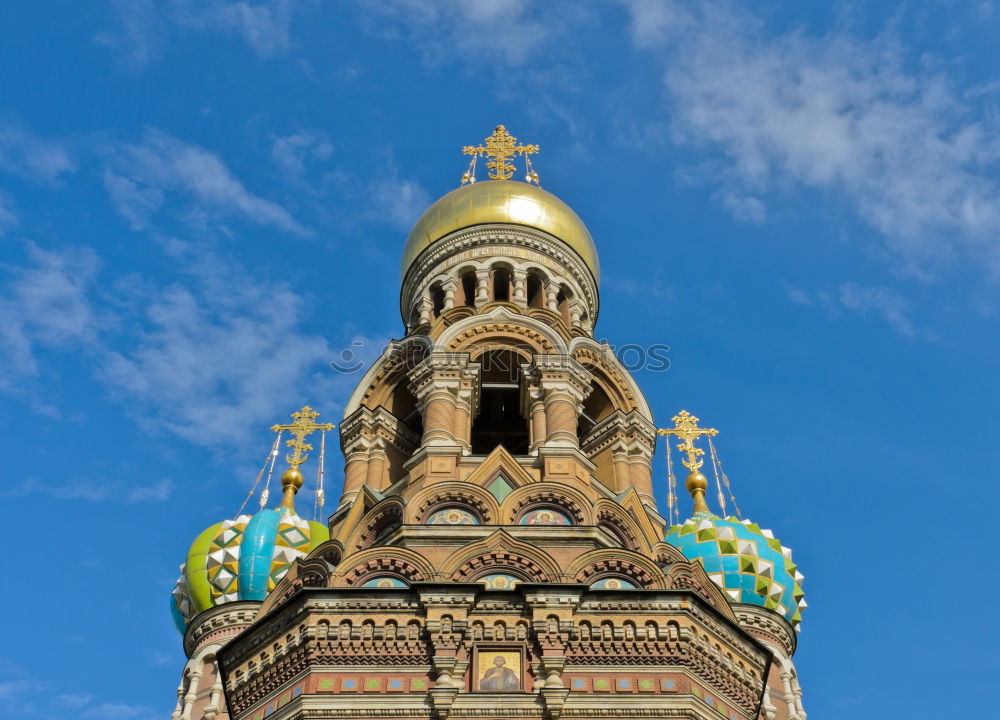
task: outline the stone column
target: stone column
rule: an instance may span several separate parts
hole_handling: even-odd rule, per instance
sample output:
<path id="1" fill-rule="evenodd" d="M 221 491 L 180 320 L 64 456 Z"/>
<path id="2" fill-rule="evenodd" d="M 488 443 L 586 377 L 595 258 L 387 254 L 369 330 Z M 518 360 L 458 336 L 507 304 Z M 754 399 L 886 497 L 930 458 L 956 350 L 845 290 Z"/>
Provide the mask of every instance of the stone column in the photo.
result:
<path id="1" fill-rule="evenodd" d="M 369 487 L 379 490 L 384 489 L 383 477 L 387 460 L 387 456 L 385 448 L 385 441 L 381 438 L 375 437 L 371 443 L 368 457 L 368 461 L 366 471 L 366 481 Z"/>
<path id="2" fill-rule="evenodd" d="M 553 312 L 559 312 L 558 303 L 559 286 L 553 283 L 548 283 L 545 288 L 546 296 L 546 305 L 547 309 Z"/>
<path id="3" fill-rule="evenodd" d="M 537 355 L 532 363 L 525 366 L 525 373 L 529 383 L 539 388 L 544 406 L 545 426 L 544 447 L 579 448 L 577 433 L 577 418 L 582 409 L 582 402 L 590 390 L 591 376 L 579 362 L 567 355 Z"/>
<path id="4" fill-rule="evenodd" d="M 419 300 L 419 321 L 421 325 L 430 324 L 432 320 L 432 303 L 428 297 L 424 296 Z"/>
<path id="5" fill-rule="evenodd" d="M 513 272 L 513 283 L 514 287 L 513 296 L 513 301 L 520 307 L 527 307 L 526 283 L 527 279 L 527 271 L 515 269 Z"/>
<path id="6" fill-rule="evenodd" d="M 477 308 L 489 301 L 489 288 L 490 272 L 486 269 L 476 270 L 477 289 L 476 290 L 475 305 Z"/>
<path id="7" fill-rule="evenodd" d="M 643 501 L 651 505 L 655 505 L 652 484 L 652 460 L 653 446 L 648 442 L 648 438 L 641 437 L 637 428 L 633 427 L 629 447 L 629 480 Z"/>
<path id="8" fill-rule="evenodd" d="M 624 443 L 618 443 L 612 451 L 612 456 L 615 485 L 614 489 L 618 492 L 622 492 L 628 487 L 631 482 L 631 469 L 628 450 Z"/>
<path id="9" fill-rule="evenodd" d="M 457 293 L 458 282 L 455 277 L 450 277 L 442 283 L 442 288 L 444 292 L 444 299 L 443 310 L 446 311 L 454 308 L 456 291 Z"/>
<path id="10" fill-rule="evenodd" d="M 181 716 L 181 720 L 191 720 L 195 701 L 197 696 L 197 690 L 200 680 L 202 674 L 200 669 L 192 669 L 189 675 L 189 680 L 188 691 L 184 698 L 184 704 Z"/>
<path id="11" fill-rule="evenodd" d="M 573 301 L 570 305 L 569 310 L 571 327 L 582 327 L 581 317 L 582 319 L 582 308 L 579 302 Z"/>
<path id="12" fill-rule="evenodd" d="M 422 447 L 449 447 L 462 446 L 465 442 L 466 431 L 456 432 L 456 428 L 464 427 L 455 416 L 461 417 L 463 424 L 466 411 L 462 404 L 467 406 L 470 419 L 475 404 L 470 393 L 476 386 L 474 379 L 478 377 L 479 363 L 470 363 L 468 355 L 463 353 L 434 352 L 412 370 L 410 374 L 410 388 L 416 397 L 423 420 L 424 433 L 420 443 Z"/>

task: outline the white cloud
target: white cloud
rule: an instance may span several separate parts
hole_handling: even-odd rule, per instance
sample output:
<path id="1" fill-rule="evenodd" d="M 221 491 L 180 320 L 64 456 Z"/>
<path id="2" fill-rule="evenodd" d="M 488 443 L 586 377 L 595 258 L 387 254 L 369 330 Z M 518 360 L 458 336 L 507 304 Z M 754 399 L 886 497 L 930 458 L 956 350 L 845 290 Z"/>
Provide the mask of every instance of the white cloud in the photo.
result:
<path id="1" fill-rule="evenodd" d="M 155 0 L 108 0 L 112 8 L 115 19 L 114 27 L 101 30 L 94 36 L 94 41 L 110 49 L 116 58 L 124 65 L 134 70 L 138 70 L 144 67 L 159 54 L 165 35 L 165 24 Z"/>
<path id="2" fill-rule="evenodd" d="M 125 483 L 110 482 L 103 478 L 99 481 L 76 480 L 61 484 L 44 483 L 34 478 L 29 479 L 7 490 L 0 491 L 0 498 L 14 498 L 37 494 L 43 495 L 59 500 L 80 500 L 88 502 L 101 502 L 113 500 L 128 504 L 137 504 L 162 502 L 168 499 L 173 489 L 172 481 L 166 479 L 146 485 L 137 484 L 133 482 Z"/>
<path id="3" fill-rule="evenodd" d="M 148 129 L 139 144 L 126 144 L 114 153 L 104 174 L 104 185 L 116 209 L 133 229 L 146 229 L 154 215 L 172 199 L 184 203 L 189 221 L 200 224 L 207 218 L 239 217 L 259 224 L 273 226 L 288 232 L 302 235 L 309 233 L 282 206 L 251 193 L 232 173 L 218 156 L 199 146 L 181 140 L 156 129 Z"/>
<path id="4" fill-rule="evenodd" d="M 729 5 L 623 0 L 630 10 L 632 38 L 636 45 L 662 53 L 673 129 L 678 140 L 714 150 L 727 168 L 721 179 L 726 186 L 720 197 L 734 214 L 754 221 L 763 217 L 763 195 L 774 190 L 798 185 L 845 198 L 863 220 L 883 234 L 905 263 L 915 270 L 962 250 L 1000 266 L 996 237 L 1000 227 L 1000 188 L 995 177 L 1000 155 L 1000 134 L 957 94 L 945 73 L 909 67 L 907 52 L 888 35 L 865 39 L 842 30 L 819 38 L 800 30 L 774 36 L 745 11 Z"/>
<path id="5" fill-rule="evenodd" d="M 294 406 L 310 402 L 321 406 L 335 379 L 326 364 L 334 355 L 326 340 L 301 328 L 307 312 L 306 299 L 277 282 L 261 283 L 236 264 L 204 253 L 190 259 L 189 279 L 158 291 L 146 309 L 143 327 L 127 348 L 109 351 L 102 372 L 104 379 L 156 426 L 196 444 L 218 448 L 241 444 L 253 430 L 268 426 Z"/>
<path id="6" fill-rule="evenodd" d="M 68 694 L 63 694 L 57 695 L 55 699 L 58 704 L 66 707 L 75 708 L 80 708 L 85 706 L 91 702 L 92 696 L 85 694 Z"/>
<path id="7" fill-rule="evenodd" d="M 174 0 L 172 17 L 178 24 L 197 30 L 216 30 L 233 34 L 241 38 L 260 57 L 271 57 L 287 50 L 291 43 L 290 32 L 293 10 L 297 3 L 292 0 L 273 0 L 269 2 L 231 2 L 223 0 Z"/>
<path id="8" fill-rule="evenodd" d="M 382 221 L 400 230 L 409 231 L 421 214 L 431 203 L 431 196 L 417 181 L 399 178 L 394 172 L 392 175 L 374 183 L 372 187 L 372 199 L 369 217 Z"/>
<path id="9" fill-rule="evenodd" d="M 104 702 L 87 709 L 81 717 L 96 720 L 151 720 L 161 717 L 158 713 L 146 706 L 119 702 Z"/>
<path id="10" fill-rule="evenodd" d="M 913 338 L 918 334 L 908 316 L 909 302 L 897 292 L 888 287 L 863 285 L 857 283 L 849 282 L 839 285 L 839 301 L 845 308 L 865 314 L 873 314 L 885 321 L 891 328 L 904 337 Z"/>
<path id="11" fill-rule="evenodd" d="M 274 137 L 271 149 L 271 157 L 273 162 L 288 176 L 294 179 L 301 179 L 305 173 L 306 164 L 311 161 L 325 161 L 332 155 L 333 147 L 325 132 L 314 130 L 301 130 L 290 135 Z"/>
<path id="12" fill-rule="evenodd" d="M 897 334 L 910 339 L 934 340 L 930 333 L 918 331 L 910 318 L 911 302 L 897 291 L 889 287 L 851 282 L 842 282 L 834 289 L 823 289 L 812 291 L 793 287 L 786 284 L 784 288 L 788 298 L 795 304 L 809 306 L 818 306 L 833 318 L 843 318 L 845 310 L 864 316 L 872 316 L 884 322 Z"/>
<path id="13" fill-rule="evenodd" d="M 14 208 L 14 202 L 10 195 L 0 191 L 0 237 L 2 237 L 8 229 L 18 224 L 18 216 Z"/>
<path id="14" fill-rule="evenodd" d="M 0 171 L 31 180 L 48 183 L 55 182 L 61 175 L 74 171 L 76 166 L 65 146 L 60 142 L 41 138 L 31 130 L 16 122 L 1 122 L 0 127 Z"/>
<path id="15" fill-rule="evenodd" d="M 259 57 L 270 57 L 286 51 L 291 45 L 291 24 L 294 6 L 298 4 L 292 0 L 275 0 L 260 2 L 214 0 L 109 0 L 114 15 L 112 25 L 95 34 L 94 41 L 110 49 L 119 62 L 135 71 L 141 70 L 160 55 L 172 31 L 187 30 L 198 32 L 220 32 L 234 35 L 244 41 Z"/>
<path id="16" fill-rule="evenodd" d="M 0 392 L 22 392 L 26 381 L 39 376 L 38 351 L 42 348 L 69 350 L 94 341 L 99 321 L 87 294 L 99 264 L 96 254 L 88 249 L 68 249 L 60 251 L 48 251 L 29 244 L 27 265 L 8 269 L 9 279 L 6 292 L 0 298 Z"/>
<path id="17" fill-rule="evenodd" d="M 455 52 L 467 59 L 485 63 L 498 60 L 510 65 L 519 65 L 527 61 L 549 35 L 548 24 L 539 18 L 539 14 L 548 4 L 533 5 L 529 0 L 358 0 L 368 14 L 371 27 L 379 31 L 402 33 L 422 49 L 429 61 L 438 62 Z"/>

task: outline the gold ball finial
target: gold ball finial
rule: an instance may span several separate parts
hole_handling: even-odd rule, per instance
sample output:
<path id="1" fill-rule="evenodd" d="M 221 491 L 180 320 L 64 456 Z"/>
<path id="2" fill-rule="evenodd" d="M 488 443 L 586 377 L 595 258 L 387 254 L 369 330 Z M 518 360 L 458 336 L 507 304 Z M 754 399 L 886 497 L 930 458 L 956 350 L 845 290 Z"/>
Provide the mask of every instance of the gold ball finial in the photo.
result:
<path id="1" fill-rule="evenodd" d="M 686 479 L 685 485 L 692 497 L 694 502 L 694 513 L 709 512 L 709 509 L 705 500 L 705 492 L 708 487 L 708 480 L 704 474 L 696 469 L 690 472 Z"/>
<path id="2" fill-rule="evenodd" d="M 302 473 L 296 468 L 289 467 L 282 475 L 281 478 L 282 488 L 293 486 L 296 490 L 296 491 L 302 487 L 304 481 Z"/>
<path id="3" fill-rule="evenodd" d="M 688 474 L 685 485 L 690 494 L 699 491 L 704 492 L 708 486 L 708 481 L 705 475 L 699 471 L 695 470 Z"/>

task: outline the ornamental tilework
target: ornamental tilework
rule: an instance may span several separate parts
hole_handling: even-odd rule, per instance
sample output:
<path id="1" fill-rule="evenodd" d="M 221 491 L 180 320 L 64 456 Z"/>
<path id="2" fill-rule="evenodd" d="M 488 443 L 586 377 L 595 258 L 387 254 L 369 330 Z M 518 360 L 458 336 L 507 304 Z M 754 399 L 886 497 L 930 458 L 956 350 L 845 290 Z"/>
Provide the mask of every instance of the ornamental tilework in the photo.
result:
<path id="1" fill-rule="evenodd" d="M 192 544 L 171 598 L 171 610 L 179 630 L 183 632 L 188 622 L 198 613 L 211 607 L 238 600 L 262 600 L 284 576 L 294 560 L 304 557 L 315 547 L 330 538 L 325 524 L 307 521 L 283 509 L 266 509 L 252 516 L 245 515 L 208 527 Z"/>
<path id="2" fill-rule="evenodd" d="M 439 510 L 431 514 L 426 524 L 465 525 L 480 525 L 479 519 L 469 511 L 462 508 L 452 507 Z"/>
<path id="3" fill-rule="evenodd" d="M 490 590 L 512 590 L 520 580 L 513 576 L 504 574 L 495 574 L 481 578 L 481 582 Z"/>
<path id="4" fill-rule="evenodd" d="M 403 588 L 408 587 L 406 582 L 399 578 L 388 576 L 379 576 L 371 579 L 363 583 L 362 587 L 389 588 Z"/>
<path id="5" fill-rule="evenodd" d="M 542 525 L 565 526 L 572 525 L 572 522 L 568 516 L 560 511 L 549 508 L 540 508 L 527 513 L 520 519 L 520 525 Z"/>
<path id="6" fill-rule="evenodd" d="M 628 589 L 636 589 L 636 585 L 630 581 L 622 578 L 612 577 L 608 577 L 597 581 L 590 586 L 593 589 L 607 589 L 611 590 Z"/>
<path id="7" fill-rule="evenodd" d="M 724 520 L 710 513 L 698 513 L 681 525 L 673 526 L 665 536 L 666 541 L 681 550 L 687 559 L 700 561 L 707 574 L 723 591 L 732 602 L 756 605 L 778 613 L 797 629 L 801 620 L 801 613 L 806 606 L 801 585 L 804 578 L 793 562 L 790 549 L 781 545 L 769 530 L 763 530 L 752 522 L 731 517 Z"/>

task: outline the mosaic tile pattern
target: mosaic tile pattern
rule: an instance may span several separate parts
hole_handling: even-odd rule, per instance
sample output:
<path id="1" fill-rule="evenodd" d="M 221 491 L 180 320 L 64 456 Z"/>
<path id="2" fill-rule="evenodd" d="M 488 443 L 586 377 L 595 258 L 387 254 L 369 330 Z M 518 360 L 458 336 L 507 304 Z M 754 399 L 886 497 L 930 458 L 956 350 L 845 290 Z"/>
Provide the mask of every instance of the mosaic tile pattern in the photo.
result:
<path id="1" fill-rule="evenodd" d="M 439 510 L 431 514 L 427 521 L 427 524 L 468 525 L 479 525 L 480 521 L 476 516 L 464 508 L 451 507 Z"/>
<path id="2" fill-rule="evenodd" d="M 511 590 L 521 581 L 513 576 L 505 574 L 494 574 L 481 578 L 480 581 L 490 590 Z"/>
<path id="3" fill-rule="evenodd" d="M 593 589 L 607 589 L 611 590 L 628 589 L 636 589 L 636 585 L 629 580 L 623 578 L 609 577 L 597 581 L 589 586 Z"/>
<path id="4" fill-rule="evenodd" d="M 571 520 L 564 512 L 549 508 L 541 508 L 529 512 L 522 516 L 520 520 L 520 525 L 542 525 L 565 526 L 573 525 Z"/>
<path id="5" fill-rule="evenodd" d="M 211 607 L 238 600 L 262 600 L 286 574 L 292 562 L 307 555 L 315 547 L 330 538 L 325 524 L 308 521 L 283 509 L 266 509 L 253 516 L 244 515 L 211 526 L 198 536 L 190 547 L 186 561 L 181 567 L 181 575 L 172 593 L 170 610 L 181 633 L 196 614 Z"/>
<path id="6" fill-rule="evenodd" d="M 708 575 L 722 590 L 730 601 L 760 606 L 778 613 L 797 629 L 806 605 L 802 588 L 803 577 L 792 560 L 791 550 L 780 543 L 769 530 L 763 529 L 750 521 L 731 517 L 724 520 L 710 513 L 698 513 L 681 525 L 673 526 L 665 536 L 665 541 L 679 549 L 690 560 L 699 560 Z"/>
<path id="7" fill-rule="evenodd" d="M 391 576 L 379 576 L 371 579 L 363 583 L 362 587 L 389 588 L 403 588 L 408 587 L 406 582 L 399 578 Z"/>

